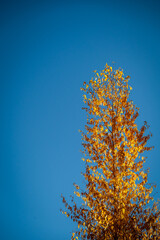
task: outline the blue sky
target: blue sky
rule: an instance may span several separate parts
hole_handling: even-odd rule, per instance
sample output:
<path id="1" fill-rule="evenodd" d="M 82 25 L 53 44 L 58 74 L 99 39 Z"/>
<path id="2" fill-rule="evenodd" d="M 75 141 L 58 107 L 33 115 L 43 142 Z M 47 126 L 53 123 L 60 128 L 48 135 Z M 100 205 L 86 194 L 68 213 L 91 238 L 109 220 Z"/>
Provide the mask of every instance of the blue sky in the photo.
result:
<path id="1" fill-rule="evenodd" d="M 62 207 L 60 195 L 68 196 L 73 193 L 73 182 L 82 183 L 81 172 L 84 168 L 80 151 L 81 147 L 81 136 L 77 129 L 84 129 L 85 119 L 85 114 L 81 109 L 83 103 L 80 88 L 84 81 L 89 81 L 93 75 L 93 69 L 102 70 L 106 63 L 110 64 L 114 61 L 116 67 L 122 67 L 126 75 L 131 75 L 130 83 L 133 88 L 131 98 L 140 109 L 139 126 L 146 120 L 150 126 L 150 130 L 153 134 L 150 144 L 155 146 L 154 150 L 148 154 L 148 159 L 146 167 L 150 167 L 149 182 L 157 182 L 157 197 L 160 197 L 160 153 L 159 149 L 160 139 L 159 111 L 160 97 L 159 91 L 160 87 L 159 67 L 160 63 L 160 6 L 159 1 L 109 1 L 104 1 L 28 1 L 6 2 L 1 7 L 1 33 L 0 40 L 1 62 L 0 102 L 1 106 L 1 138 L 0 183 L 1 187 L 0 208 L 0 238 L 4 240 L 63 240 L 70 239 L 70 233 L 75 227 L 71 221 L 60 213 L 59 209 Z"/>

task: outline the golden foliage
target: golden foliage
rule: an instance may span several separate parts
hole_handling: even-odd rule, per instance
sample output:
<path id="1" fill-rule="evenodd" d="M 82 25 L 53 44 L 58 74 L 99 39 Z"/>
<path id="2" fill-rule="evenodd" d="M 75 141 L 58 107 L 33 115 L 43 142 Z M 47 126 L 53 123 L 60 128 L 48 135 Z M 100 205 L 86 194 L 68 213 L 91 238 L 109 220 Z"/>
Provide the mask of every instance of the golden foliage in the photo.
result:
<path id="1" fill-rule="evenodd" d="M 141 239 L 145 240 L 152 239 L 160 239 L 160 212 L 158 208 L 158 203 L 155 203 L 151 195 L 153 188 L 152 184 L 148 184 L 148 171 L 144 171 L 144 164 L 146 160 L 143 153 L 153 148 L 146 145 L 151 135 L 144 135 L 148 127 L 146 121 L 139 131 L 135 121 L 139 114 L 139 110 L 129 99 L 129 95 L 132 88 L 128 84 L 130 77 L 124 77 L 123 70 L 120 69 L 113 71 L 111 67 L 106 64 L 105 68 L 100 74 L 95 71 L 95 77 L 89 81 L 89 83 L 84 82 L 82 90 L 84 94 L 85 109 L 87 113 L 87 123 L 85 126 L 86 131 L 82 133 L 84 159 L 81 160 L 85 161 L 85 172 L 83 173 L 86 183 L 86 190 L 81 189 L 78 185 L 74 184 L 76 189 L 75 194 L 82 200 L 82 204 L 79 208 L 72 198 L 72 206 L 66 202 L 65 198 L 62 196 L 66 209 L 65 214 L 78 224 L 78 230 L 73 233 L 71 239 L 120 240 L 132 240 Z"/>

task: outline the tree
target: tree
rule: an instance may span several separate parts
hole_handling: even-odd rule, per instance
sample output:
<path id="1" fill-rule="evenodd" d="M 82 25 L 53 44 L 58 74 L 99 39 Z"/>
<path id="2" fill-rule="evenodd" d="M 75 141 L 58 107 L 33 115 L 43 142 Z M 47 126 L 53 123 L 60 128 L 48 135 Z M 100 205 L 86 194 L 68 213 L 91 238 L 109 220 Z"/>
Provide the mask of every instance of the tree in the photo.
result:
<path id="1" fill-rule="evenodd" d="M 132 88 L 128 84 L 130 77 L 124 77 L 123 69 L 114 70 L 106 64 L 105 68 L 100 74 L 95 71 L 94 79 L 91 79 L 87 85 L 84 81 L 84 87 L 80 89 L 85 92 L 84 97 L 85 109 L 87 113 L 87 123 L 85 126 L 85 132 L 81 131 L 84 158 L 82 159 L 85 163 L 85 172 L 81 174 L 85 177 L 86 190 L 81 189 L 76 183 L 74 185 L 76 189 L 75 194 L 80 197 L 82 202 L 79 207 L 72 196 L 70 205 L 62 195 L 66 209 L 65 214 L 78 224 L 78 229 L 72 235 L 72 239 L 110 240 L 135 240 L 139 239 L 143 240 L 156 239 L 160 239 L 160 211 L 158 207 L 158 202 L 155 202 L 152 195 L 153 185 L 148 183 L 148 170 L 144 171 L 144 164 L 146 160 L 144 153 L 153 148 L 146 145 L 152 134 L 145 134 L 149 126 L 145 123 L 139 130 L 136 121 L 139 114 L 139 110 L 128 97 Z"/>

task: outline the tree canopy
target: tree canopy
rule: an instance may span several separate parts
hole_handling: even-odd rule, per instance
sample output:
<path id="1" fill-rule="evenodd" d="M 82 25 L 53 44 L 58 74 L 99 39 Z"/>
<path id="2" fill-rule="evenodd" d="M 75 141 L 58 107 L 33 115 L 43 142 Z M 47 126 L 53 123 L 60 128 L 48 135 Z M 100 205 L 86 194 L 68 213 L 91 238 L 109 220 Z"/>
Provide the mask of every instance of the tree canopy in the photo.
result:
<path id="1" fill-rule="evenodd" d="M 95 71 L 95 75 L 88 83 L 84 82 L 82 90 L 84 93 L 84 109 L 87 115 L 87 120 L 84 131 L 81 131 L 84 158 L 82 159 L 85 163 L 85 170 L 82 174 L 85 180 L 85 190 L 75 183 L 75 195 L 82 199 L 80 205 L 75 202 L 74 197 L 71 197 L 71 203 L 68 203 L 62 195 L 66 210 L 62 211 L 75 222 L 77 222 L 78 228 L 73 233 L 71 239 L 112 240 L 160 239 L 160 211 L 158 207 L 158 202 L 155 202 L 152 195 L 153 185 L 148 183 L 148 176 L 149 170 L 145 170 L 144 164 L 146 160 L 145 152 L 153 149 L 146 144 L 152 135 L 146 133 L 149 127 L 146 121 L 139 129 L 137 125 L 136 120 L 139 115 L 139 110 L 129 98 L 130 92 L 132 89 L 129 85 L 130 76 L 124 77 L 122 69 L 113 70 L 112 67 L 106 64 L 105 68 L 99 73 Z"/>

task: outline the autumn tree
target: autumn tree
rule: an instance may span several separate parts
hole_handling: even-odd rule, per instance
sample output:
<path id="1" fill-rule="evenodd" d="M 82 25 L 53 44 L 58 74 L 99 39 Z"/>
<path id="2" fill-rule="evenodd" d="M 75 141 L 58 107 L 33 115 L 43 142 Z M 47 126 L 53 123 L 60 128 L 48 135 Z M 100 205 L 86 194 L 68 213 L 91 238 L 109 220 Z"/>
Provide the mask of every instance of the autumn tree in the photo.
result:
<path id="1" fill-rule="evenodd" d="M 144 165 L 146 158 L 144 153 L 153 148 L 147 146 L 147 142 L 150 138 L 152 134 L 145 134 L 148 127 L 146 121 L 141 128 L 137 127 L 136 120 L 139 115 L 139 110 L 129 98 L 131 88 L 128 83 L 130 79 L 129 75 L 125 78 L 122 69 L 114 70 L 106 64 L 105 69 L 99 73 L 95 72 L 95 76 L 88 83 L 84 82 L 82 90 L 84 93 L 84 108 L 87 114 L 87 122 L 85 126 L 85 132 L 81 131 L 84 158 L 82 159 L 85 163 L 85 170 L 82 174 L 85 179 L 85 189 L 81 189 L 81 187 L 75 184 L 75 193 L 81 200 L 81 205 L 77 204 L 72 196 L 69 204 L 62 195 L 66 210 L 62 211 L 75 222 L 78 226 L 76 231 L 72 235 L 71 239 L 111 240 L 139 240 L 160 239 L 160 212 L 158 206 L 158 202 L 154 201 L 152 194 L 154 186 L 148 183 L 148 170 L 145 171 Z"/>

